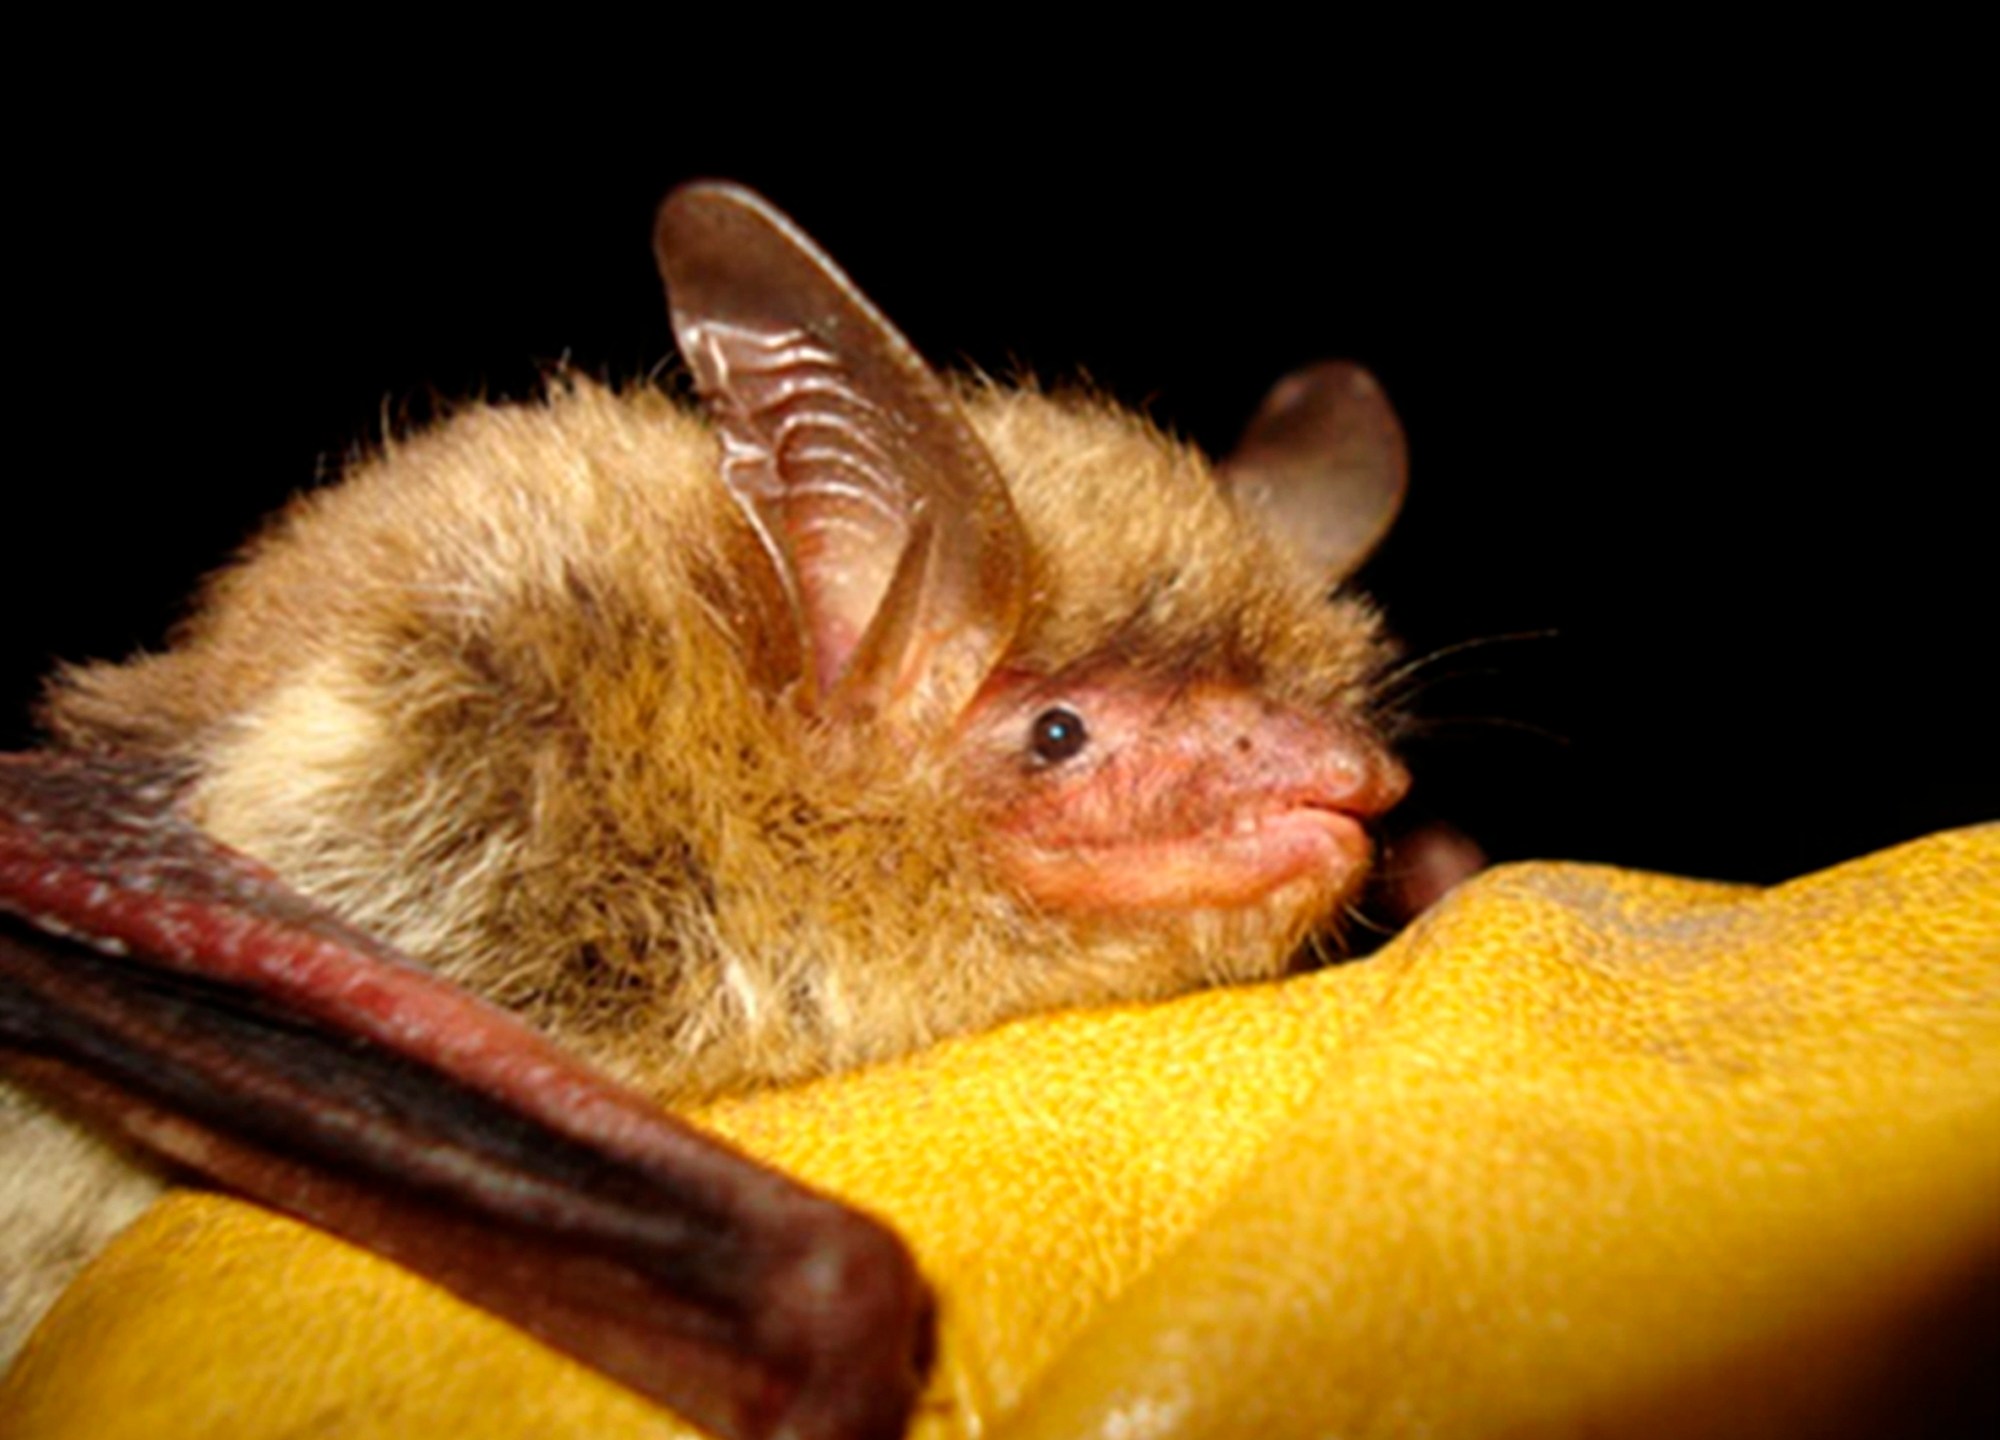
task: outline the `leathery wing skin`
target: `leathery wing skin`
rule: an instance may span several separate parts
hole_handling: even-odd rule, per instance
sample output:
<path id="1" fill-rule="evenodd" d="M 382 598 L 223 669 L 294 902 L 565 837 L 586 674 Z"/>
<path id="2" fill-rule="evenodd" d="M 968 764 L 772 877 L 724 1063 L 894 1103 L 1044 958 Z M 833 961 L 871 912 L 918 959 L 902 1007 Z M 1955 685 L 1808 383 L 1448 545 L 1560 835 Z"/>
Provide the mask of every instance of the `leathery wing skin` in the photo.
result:
<path id="1" fill-rule="evenodd" d="M 913 1433 L 924 1435 L 1870 1434 L 1910 1429 L 1973 1382 L 2000 1284 L 2000 825 L 1935 836 L 1766 891 L 1578 865 L 1504 866 L 1478 879 L 1371 960 L 1276 984 L 1022 1022 L 875 1069 L 714 1106 L 695 1117 L 751 1152 L 884 1217 L 908 1239 L 941 1296 L 941 1358 Z M 0 1389 L 9 1437 L 340 1435 L 659 1436 L 687 1433 L 673 1418 L 382 1261 L 236 1201 L 179 1192 L 127 1231 L 56 1307 Z"/>

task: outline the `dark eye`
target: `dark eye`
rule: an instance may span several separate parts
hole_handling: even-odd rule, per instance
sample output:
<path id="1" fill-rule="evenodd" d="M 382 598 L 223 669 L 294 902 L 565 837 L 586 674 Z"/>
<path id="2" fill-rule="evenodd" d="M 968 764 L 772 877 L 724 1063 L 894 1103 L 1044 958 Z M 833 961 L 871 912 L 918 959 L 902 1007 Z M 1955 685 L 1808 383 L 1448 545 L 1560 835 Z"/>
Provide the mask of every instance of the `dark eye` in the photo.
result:
<path id="1" fill-rule="evenodd" d="M 1081 717 L 1067 708 L 1057 707 L 1043 712 L 1034 721 L 1031 730 L 1031 748 L 1034 755 L 1041 762 L 1052 764 L 1068 760 L 1080 752 L 1088 741 L 1088 732 Z"/>

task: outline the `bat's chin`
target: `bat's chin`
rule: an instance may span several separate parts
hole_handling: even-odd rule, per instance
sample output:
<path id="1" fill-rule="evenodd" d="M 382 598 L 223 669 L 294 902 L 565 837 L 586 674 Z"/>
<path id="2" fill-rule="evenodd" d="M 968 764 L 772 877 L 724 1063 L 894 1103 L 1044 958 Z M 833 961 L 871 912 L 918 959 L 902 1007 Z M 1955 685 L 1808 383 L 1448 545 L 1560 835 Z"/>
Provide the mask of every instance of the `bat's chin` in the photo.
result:
<path id="1" fill-rule="evenodd" d="M 1325 908 L 1357 886 L 1368 865 L 1374 848 L 1360 819 L 1337 809 L 1302 803 L 1271 812 L 1243 814 L 1222 826 L 1191 834 L 1129 837 L 1102 846 L 1056 850 L 1022 847 L 1007 857 L 1016 884 L 1043 907 L 1068 913 L 1127 914 L 1248 908 L 1294 886 L 1321 899 Z"/>

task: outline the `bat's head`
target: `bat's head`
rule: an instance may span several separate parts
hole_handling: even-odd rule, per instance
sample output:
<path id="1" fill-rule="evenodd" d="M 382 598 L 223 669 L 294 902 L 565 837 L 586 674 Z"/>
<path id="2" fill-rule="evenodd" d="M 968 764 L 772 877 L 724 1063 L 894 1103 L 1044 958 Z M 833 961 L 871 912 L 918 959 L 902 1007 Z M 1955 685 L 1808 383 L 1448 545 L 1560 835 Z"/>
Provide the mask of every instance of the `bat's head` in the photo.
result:
<path id="1" fill-rule="evenodd" d="M 1255 950 L 1285 949 L 1351 891 L 1370 853 L 1362 823 L 1398 799 L 1406 781 L 1377 736 L 1370 683 L 1385 652 L 1374 613 L 1360 600 L 1332 597 L 1340 574 L 1307 554 L 1243 492 L 1251 477 L 1213 468 L 1136 417 L 1109 407 L 1015 392 L 972 409 L 1019 511 L 1030 557 L 1029 601 L 1012 645 L 968 705 L 951 741 L 1000 868 L 1045 911 L 1150 927 L 1178 916 L 1238 914 L 1238 928 L 1269 935 Z M 1320 374 L 1314 403 L 1380 405 L 1368 376 L 1340 366 Z M 1212 956 L 1217 975 L 1270 970 L 1270 958 Z"/>
<path id="2" fill-rule="evenodd" d="M 1316 365 L 1279 385 L 1230 459 L 1216 466 L 1137 416 L 1089 395 L 943 382 L 812 244 L 757 198 L 728 186 L 680 191 L 663 210 L 657 244 L 680 343 L 722 436 L 724 479 L 760 538 L 798 634 L 797 697 L 862 760 L 845 814 L 884 803 L 907 827 L 898 841 L 863 826 L 847 868 L 859 893 L 887 891 L 894 922 L 925 943 L 878 941 L 839 984 L 845 1008 L 883 1014 L 858 1034 L 934 1035 L 1053 1005 L 1159 996 L 1213 981 L 1271 976 L 1354 893 L 1371 855 L 1365 822 L 1396 803 L 1408 781 L 1383 742 L 1370 701 L 1386 648 L 1372 610 L 1337 590 L 1385 532 L 1404 491 L 1404 443 L 1374 379 L 1350 364 Z M 919 954 L 909 976 L 890 979 L 889 949 Z"/>

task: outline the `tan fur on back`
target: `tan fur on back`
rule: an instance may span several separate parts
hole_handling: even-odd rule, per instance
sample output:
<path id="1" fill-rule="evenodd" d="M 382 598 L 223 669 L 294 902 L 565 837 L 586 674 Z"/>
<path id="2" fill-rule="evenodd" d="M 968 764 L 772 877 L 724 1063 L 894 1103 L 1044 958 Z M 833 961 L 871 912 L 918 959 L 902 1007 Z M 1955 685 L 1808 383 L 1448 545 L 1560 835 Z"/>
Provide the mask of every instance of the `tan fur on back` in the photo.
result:
<path id="1" fill-rule="evenodd" d="M 84 1264 L 150 1204 L 163 1188 L 161 1179 L 13 1085 L 0 1083 L 0 1156 L 8 1160 L 0 1169 L 0 1370 L 4 1368 L 39 1319 Z"/>

